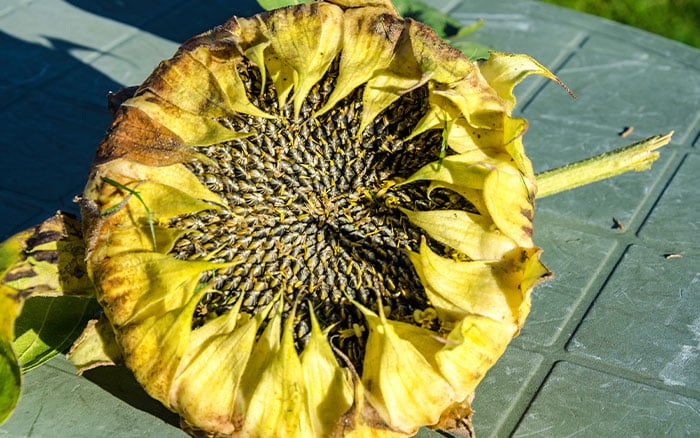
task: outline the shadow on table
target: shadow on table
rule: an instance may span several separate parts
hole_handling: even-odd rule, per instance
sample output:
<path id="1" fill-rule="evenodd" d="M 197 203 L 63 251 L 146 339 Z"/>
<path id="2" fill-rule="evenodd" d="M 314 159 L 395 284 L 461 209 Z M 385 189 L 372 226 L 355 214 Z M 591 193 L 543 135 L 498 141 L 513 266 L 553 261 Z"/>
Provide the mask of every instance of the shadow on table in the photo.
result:
<path id="1" fill-rule="evenodd" d="M 38 222 L 51 215 L 59 208 L 77 213 L 77 209 L 70 200 L 82 189 L 97 143 L 103 136 L 110 119 L 106 106 L 91 103 L 83 97 L 92 93 L 107 93 L 96 88 L 109 87 L 116 90 L 121 86 L 105 75 L 80 61 L 72 53 L 86 49 L 67 40 L 45 37 L 46 45 L 25 41 L 0 30 L 0 51 L 3 63 L 0 72 L 0 148 L 3 154 L 0 176 L 0 190 L 5 201 L 0 206 L 0 240 L 32 224 L 27 221 Z M 68 75 L 79 71 L 82 81 L 69 89 L 58 84 Z"/>
<path id="2" fill-rule="evenodd" d="M 242 17 L 246 17 L 259 13 L 262 9 L 255 0 L 239 0 L 235 1 L 225 0 L 194 1 L 178 2 L 170 0 L 124 0 L 117 2 L 106 0 L 67 0 L 70 4 L 91 13 L 138 28 L 144 31 L 181 44 L 189 38 L 223 23 L 234 15 Z"/>
<path id="3" fill-rule="evenodd" d="M 115 397 L 123 401 L 136 409 L 150 414 L 169 424 L 179 428 L 180 426 L 179 416 L 165 408 L 162 404 L 148 395 L 136 380 L 130 370 L 123 366 L 105 366 L 86 371 L 83 375 L 83 377 L 94 383 Z"/>

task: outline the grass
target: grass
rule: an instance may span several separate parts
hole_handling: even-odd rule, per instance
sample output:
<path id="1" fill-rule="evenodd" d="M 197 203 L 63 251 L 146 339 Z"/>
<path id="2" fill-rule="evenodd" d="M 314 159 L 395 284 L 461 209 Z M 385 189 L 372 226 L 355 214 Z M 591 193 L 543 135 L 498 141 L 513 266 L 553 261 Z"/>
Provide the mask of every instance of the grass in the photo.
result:
<path id="1" fill-rule="evenodd" d="M 599 16 L 639 28 L 700 48 L 700 0 L 543 0 L 543 1 Z"/>

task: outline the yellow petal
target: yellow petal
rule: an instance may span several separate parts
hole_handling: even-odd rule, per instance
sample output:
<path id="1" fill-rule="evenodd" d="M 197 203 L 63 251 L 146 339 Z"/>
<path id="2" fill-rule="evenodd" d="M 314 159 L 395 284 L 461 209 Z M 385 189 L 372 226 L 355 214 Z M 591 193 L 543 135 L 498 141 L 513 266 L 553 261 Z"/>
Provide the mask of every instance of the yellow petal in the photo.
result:
<path id="1" fill-rule="evenodd" d="M 465 262 L 444 258 L 433 252 L 423 240 L 419 253 L 408 253 L 414 265 L 431 303 L 441 316 L 452 321 L 462 318 L 469 314 L 484 316 L 509 324 L 518 322 L 520 310 L 524 297 L 521 288 L 523 264 L 522 259 L 529 260 L 527 251 L 512 251 L 499 261 L 473 261 Z"/>
<path id="2" fill-rule="evenodd" d="M 471 395 L 488 370 L 504 352 L 509 342 L 518 331 L 518 327 L 514 324 L 499 322 L 489 318 L 476 315 L 469 315 L 459 322 L 447 337 L 447 342 L 442 350 L 436 354 L 436 358 L 440 372 L 444 376 L 454 389 L 457 400 L 463 400 Z"/>
<path id="3" fill-rule="evenodd" d="M 197 114 L 211 118 L 220 118 L 231 114 L 231 109 L 223 92 L 218 83 L 206 67 L 186 52 L 180 52 L 170 59 L 162 62 L 148 78 L 148 87 L 144 90 L 138 90 L 137 95 L 146 90 L 187 113 Z"/>
<path id="4" fill-rule="evenodd" d="M 303 103 L 312 87 L 322 79 L 331 64 L 341 49 L 342 33 L 337 30 L 342 28 L 343 12 L 339 7 L 326 3 L 312 3 L 301 5 L 297 7 L 277 10 L 275 14 L 269 15 L 266 24 L 270 31 L 268 35 L 270 47 L 296 74 L 293 97 L 295 119 L 299 114 Z"/>
<path id="5" fill-rule="evenodd" d="M 451 101 L 460 111 L 470 125 L 478 128 L 502 130 L 505 113 L 505 108 L 502 99 L 490 88 L 488 83 L 481 76 L 478 70 L 474 70 L 470 76 L 456 83 L 451 84 L 447 87 L 434 89 L 432 92 Z"/>
<path id="6" fill-rule="evenodd" d="M 473 260 L 497 260 L 516 246 L 510 238 L 492 229 L 492 222 L 478 215 L 458 210 L 411 211 L 402 209 L 412 223 L 421 228 L 431 237 L 439 242 L 444 244 L 465 254 Z"/>
<path id="7" fill-rule="evenodd" d="M 359 133 L 363 132 L 364 128 L 392 103 L 402 95 L 427 83 L 435 83 L 446 84 L 442 88 L 451 88 L 452 84 L 463 79 L 476 71 L 476 67 L 470 62 L 457 50 L 443 42 L 427 25 L 408 19 L 405 22 L 405 29 L 396 46 L 394 56 L 390 64 L 385 69 L 377 71 L 374 77 L 367 82 L 363 97 L 363 110 Z"/>
<path id="8" fill-rule="evenodd" d="M 218 50 L 211 46 L 209 47 L 200 47 L 187 53 L 187 55 L 207 69 L 211 76 L 209 80 L 217 84 L 216 88 L 222 90 L 221 105 L 229 112 L 235 112 L 248 114 L 254 116 L 266 118 L 273 117 L 261 110 L 251 103 L 247 96 L 246 90 L 236 68 L 240 63 L 235 61 L 235 57 L 241 56 L 230 48 L 225 46 Z M 208 84 L 209 88 L 213 86 Z"/>
<path id="9" fill-rule="evenodd" d="M 377 71 L 373 77 L 366 83 L 363 95 L 363 107 L 359 132 L 362 133 L 367 126 L 385 109 L 402 95 L 427 83 L 433 74 L 426 65 L 424 70 L 416 57 L 410 33 L 408 27 L 397 42 L 391 63 L 384 69 Z"/>
<path id="10" fill-rule="evenodd" d="M 338 74 L 335 87 L 324 106 L 317 111 L 316 115 L 323 114 L 360 85 L 368 81 L 376 72 L 388 66 L 391 61 L 395 45 L 403 30 L 403 21 L 400 17 L 387 14 L 387 8 L 364 7 L 366 8 L 349 9 L 345 13 L 343 23 L 343 41 Z"/>
<path id="11" fill-rule="evenodd" d="M 94 368 L 107 365 L 114 365 L 123 361 L 121 349 L 116 341 L 114 330 L 109 321 L 104 316 L 98 320 L 91 320 L 71 348 L 67 357 L 78 370 L 79 374 Z"/>
<path id="12" fill-rule="evenodd" d="M 440 181 L 432 181 L 428 189 L 428 197 L 433 190 L 441 188 L 453 191 L 457 193 L 472 204 L 479 214 L 484 217 L 484 219 L 489 220 L 489 214 L 483 199 L 483 191 L 481 190 L 447 183 Z"/>
<path id="13" fill-rule="evenodd" d="M 519 54 L 513 54 L 498 52 L 491 52 L 488 59 L 479 63 L 479 69 L 484 77 L 503 100 L 505 103 L 506 111 L 510 114 L 515 104 L 516 99 L 513 94 L 514 87 L 530 74 L 538 74 L 546 77 L 556 82 L 563 87 L 571 94 L 567 87 L 551 72 L 537 61 L 527 55 Z"/>
<path id="14" fill-rule="evenodd" d="M 186 233 L 186 231 L 167 228 L 157 226 L 153 229 L 155 236 L 155 248 L 153 248 L 153 237 L 149 226 L 147 224 L 140 226 L 125 226 L 121 228 L 114 227 L 105 232 L 110 242 L 102 247 L 101 255 L 105 257 L 113 257 L 127 253 L 142 252 L 157 252 L 161 254 L 168 254 L 173 248 L 176 241 Z"/>
<path id="15" fill-rule="evenodd" d="M 452 388 L 428 360 L 410 340 L 404 339 L 399 336 L 393 322 L 375 314 L 367 309 L 360 307 L 370 328 L 367 341 L 363 368 L 362 383 L 366 389 L 368 400 L 386 422 L 398 430 L 408 433 L 414 433 L 419 427 L 437 423 L 442 412 L 454 401 Z"/>
<path id="16" fill-rule="evenodd" d="M 151 118 L 174 133 L 188 145 L 193 146 L 204 146 L 228 141 L 249 136 L 251 133 L 235 131 L 226 127 L 218 121 L 218 115 L 193 113 L 179 107 L 163 99 L 149 90 L 145 90 L 140 94 L 126 101 L 123 105 L 140 109 Z"/>
<path id="17" fill-rule="evenodd" d="M 411 50 L 421 72 L 430 72 L 431 80 L 443 84 L 450 84 L 463 80 L 478 69 L 459 51 L 443 40 L 427 25 L 409 18 L 405 20 L 407 31 L 411 45 Z"/>
<path id="18" fill-rule="evenodd" d="M 152 166 L 140 164 L 129 160 L 114 160 L 109 163 L 109 166 L 99 167 L 95 170 L 95 175 L 102 177 L 107 176 L 125 185 L 132 182 L 149 181 L 166 184 L 171 187 L 187 194 L 188 197 L 207 201 L 219 204 L 226 205 L 224 200 L 210 190 L 203 184 L 199 180 L 193 173 L 182 164 L 178 164 L 166 166 Z"/>
<path id="19" fill-rule="evenodd" d="M 200 287 L 200 276 L 202 272 L 228 267 L 228 264 L 220 264 L 203 261 L 185 261 L 175 259 L 171 256 L 146 252 L 125 254 L 107 259 L 95 268 L 95 280 L 101 291 L 101 302 L 116 329 L 124 325 L 141 321 L 152 316 L 156 316 L 184 306 Z"/>
<path id="20" fill-rule="evenodd" d="M 288 97 L 298 80 L 298 73 L 290 66 L 278 54 L 271 50 L 266 50 L 264 61 L 266 67 L 269 72 L 277 94 L 279 108 L 284 108 Z"/>
<path id="21" fill-rule="evenodd" d="M 293 317 L 288 319 L 280 336 L 281 312 L 277 311 L 257 344 L 243 380 L 243 390 L 245 394 L 246 413 L 243 422 L 243 433 L 247 435 L 260 436 L 313 437 L 313 426 L 310 418 L 305 384 L 301 363 L 294 346 Z"/>
<path id="22" fill-rule="evenodd" d="M 513 157 L 514 165 L 529 179 L 534 179 L 534 172 L 530 159 L 526 156 L 522 138 L 528 127 L 527 119 L 506 117 L 504 127 L 504 142 L 506 151 Z"/>
<path id="23" fill-rule="evenodd" d="M 187 347 L 191 330 L 193 312 L 201 297 L 195 293 L 184 306 L 176 308 L 165 313 L 154 314 L 139 322 L 120 328 L 117 337 L 124 353 L 125 363 L 134 373 L 135 377 L 151 396 L 167 405 L 171 386 L 180 361 Z"/>
<path id="24" fill-rule="evenodd" d="M 315 436 L 329 436 L 336 426 L 339 418 L 351 407 L 353 400 L 353 392 L 347 370 L 340 367 L 327 339 L 321 329 L 312 310 L 311 314 L 311 331 L 309 341 L 300 357 L 308 401 L 308 408 Z"/>
<path id="25" fill-rule="evenodd" d="M 251 318 L 239 313 L 242 300 L 240 298 L 235 307 L 230 311 L 207 323 L 192 332 L 189 343 L 178 368 L 170 392 L 170 406 L 179 412 L 185 421 L 206 430 L 229 434 L 233 433 L 237 426 L 235 420 L 243 407 L 236 404 L 240 384 L 254 346 L 258 329 L 270 310 L 271 305 Z"/>
<path id="26" fill-rule="evenodd" d="M 440 162 L 436 161 L 428 164 L 424 166 L 404 181 L 401 184 L 408 184 L 416 181 L 425 180 L 436 181 L 464 188 L 475 189 L 483 189 L 484 181 L 497 162 L 479 150 L 474 150 L 460 154 L 449 155 Z"/>
<path id="27" fill-rule="evenodd" d="M 484 199 L 490 215 L 493 221 L 503 234 L 514 240 L 518 246 L 527 247 L 533 246 L 532 239 L 532 220 L 534 216 L 534 207 L 535 187 L 533 183 L 529 181 L 515 168 L 503 165 L 489 173 L 484 183 Z"/>

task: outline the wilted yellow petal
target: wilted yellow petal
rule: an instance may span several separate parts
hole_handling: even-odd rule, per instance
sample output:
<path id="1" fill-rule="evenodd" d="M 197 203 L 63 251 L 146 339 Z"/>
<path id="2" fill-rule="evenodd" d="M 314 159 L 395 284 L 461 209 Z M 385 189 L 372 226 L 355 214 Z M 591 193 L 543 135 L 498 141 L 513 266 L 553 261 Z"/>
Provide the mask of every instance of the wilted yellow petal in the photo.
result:
<path id="1" fill-rule="evenodd" d="M 406 433 L 414 433 L 420 426 L 437 423 L 442 412 L 454 401 L 452 388 L 429 361 L 410 340 L 401 338 L 394 327 L 395 323 L 375 314 L 367 309 L 360 307 L 364 314 L 370 329 L 367 341 L 362 382 L 367 391 L 367 397 L 372 405 L 387 423 Z"/>
<path id="2" fill-rule="evenodd" d="M 436 361 L 440 372 L 455 390 L 457 400 L 463 400 L 470 396 L 487 371 L 505 351 L 507 345 L 520 328 L 514 324 L 501 322 L 485 317 L 474 315 L 469 315 L 459 322 L 447 337 L 447 342 L 442 350 L 436 354 Z"/>
<path id="3" fill-rule="evenodd" d="M 447 87 L 434 89 L 433 93 L 449 100 L 458 108 L 470 125 L 479 128 L 498 130 L 502 130 L 505 113 L 505 109 L 502 101 L 481 76 L 478 70 L 474 70 L 470 76 L 456 83 L 452 84 Z"/>
<path id="4" fill-rule="evenodd" d="M 251 103 L 247 96 L 245 87 L 237 71 L 237 63 L 230 62 L 232 48 L 224 46 L 217 51 L 215 47 L 200 47 L 186 54 L 196 62 L 200 64 L 208 70 L 209 76 L 202 72 L 197 72 L 202 76 L 206 77 L 208 82 L 205 86 L 212 88 L 214 87 L 209 82 L 217 84 L 216 89 L 221 89 L 221 105 L 229 112 L 236 112 L 266 118 L 273 117 L 261 110 Z"/>
<path id="5" fill-rule="evenodd" d="M 421 228 L 431 237 L 444 244 L 465 254 L 473 260 L 497 260 L 517 245 L 508 237 L 491 229 L 492 222 L 483 218 L 482 216 L 458 210 L 409 211 L 402 209 L 412 223 Z"/>
<path id="6" fill-rule="evenodd" d="M 488 317 L 497 321 L 510 324 L 518 322 L 520 310 L 524 297 L 521 287 L 524 262 L 529 260 L 527 250 L 515 250 L 496 261 L 457 261 L 440 256 L 432 251 L 423 240 L 419 253 L 408 253 L 432 304 L 438 312 L 453 322 L 468 315 L 478 315 Z"/>
<path id="7" fill-rule="evenodd" d="M 112 160 L 107 167 L 98 167 L 96 171 L 96 175 L 103 176 L 107 176 L 124 184 L 134 181 L 151 181 L 165 183 L 169 186 L 185 193 L 190 197 L 221 204 L 226 202 L 220 197 L 204 186 L 184 165 L 180 164 L 153 167 L 128 160 Z"/>
<path id="8" fill-rule="evenodd" d="M 296 9 L 281 9 L 275 14 L 270 15 L 266 25 L 271 30 L 268 36 L 270 43 L 270 47 L 296 74 L 293 97 L 295 119 L 299 114 L 303 103 L 312 87 L 321 80 L 341 48 L 342 34 L 337 29 L 342 28 L 343 12 L 339 7 L 326 3 L 321 2 L 301 5 Z M 285 32 L 271 32 L 278 29 L 285 29 Z"/>
<path id="9" fill-rule="evenodd" d="M 197 61 L 190 53 L 185 52 L 176 54 L 172 59 L 161 62 L 151 75 L 147 91 L 188 113 L 199 114 L 212 119 L 224 117 L 231 114 L 231 110 L 223 91 L 209 70 L 202 63 Z"/>
<path id="10" fill-rule="evenodd" d="M 502 166 L 490 172 L 484 183 L 484 199 L 490 215 L 498 228 L 507 236 L 515 241 L 520 247 L 532 247 L 532 220 L 534 216 L 534 205 L 535 191 L 534 184 L 526 179 L 518 170 L 508 166 Z"/>
<path id="11" fill-rule="evenodd" d="M 178 136 L 189 146 L 203 146 L 245 137 L 252 134 L 248 132 L 238 132 L 228 128 L 217 120 L 218 116 L 212 116 L 208 114 L 196 114 L 185 110 L 167 101 L 150 91 L 146 90 L 121 105 L 137 108 Z"/>
<path id="12" fill-rule="evenodd" d="M 114 365 L 122 361 L 122 352 L 116 341 L 114 330 L 110 323 L 106 318 L 103 317 L 98 320 L 90 320 L 80 336 L 75 342 L 66 356 L 78 370 L 80 375 L 85 371 L 101 366 L 110 365 Z"/>
<path id="13" fill-rule="evenodd" d="M 503 100 L 506 106 L 506 110 L 509 115 L 515 104 L 515 97 L 513 94 L 514 87 L 530 74 L 538 74 L 546 77 L 554 81 L 571 93 L 565 85 L 551 72 L 537 61 L 527 55 L 496 52 L 495 51 L 490 53 L 489 59 L 479 62 L 479 69 L 484 77 Z"/>
<path id="14" fill-rule="evenodd" d="M 528 157 L 526 156 L 522 138 L 528 127 L 527 120 L 520 118 L 514 118 L 506 117 L 504 127 L 504 143 L 506 151 L 510 154 L 513 159 L 515 165 L 528 179 L 534 179 L 534 171 L 531 163 Z"/>
<path id="15" fill-rule="evenodd" d="M 365 88 L 362 99 L 363 105 L 359 132 L 362 133 L 367 126 L 385 109 L 402 95 L 428 82 L 431 74 L 422 70 L 415 56 L 410 38 L 399 38 L 396 45 L 394 54 L 390 64 L 384 69 L 376 71 L 373 77 L 366 82 Z"/>
<path id="16" fill-rule="evenodd" d="M 322 114 L 331 108 L 339 101 L 360 85 L 366 82 L 375 75 L 375 72 L 388 66 L 392 59 L 395 45 L 403 30 L 403 21 L 400 17 L 387 14 L 387 8 L 378 8 L 369 7 L 348 10 L 344 16 L 343 44 L 340 59 L 339 73 L 336 79 L 336 86 L 323 107 L 317 111 L 317 115 Z"/>
<path id="17" fill-rule="evenodd" d="M 436 181 L 464 188 L 475 189 L 483 189 L 484 182 L 487 175 L 494 167 L 496 162 L 479 150 L 474 150 L 464 153 L 447 156 L 440 162 L 438 161 L 427 164 L 401 183 L 408 184 L 416 181 L 425 180 Z"/>
<path id="18" fill-rule="evenodd" d="M 147 224 L 140 226 L 125 226 L 122 228 L 113 228 L 108 231 L 109 244 L 104 246 L 102 254 L 105 257 L 114 257 L 125 253 L 144 252 L 157 252 L 163 254 L 169 253 L 172 249 L 176 241 L 184 235 L 186 231 L 156 226 L 153 230 L 154 235 L 151 235 L 151 227 Z M 155 248 L 152 246 L 155 234 Z"/>
<path id="19" fill-rule="evenodd" d="M 126 324 L 135 323 L 147 318 L 184 306 L 198 289 L 202 272 L 231 266 L 227 264 L 220 264 L 203 261 L 187 261 L 179 260 L 167 255 L 145 252 L 138 252 L 113 257 L 103 261 L 95 270 L 95 282 L 100 285 L 102 296 L 101 301 L 113 325 L 118 328 Z"/>
<path id="20" fill-rule="evenodd" d="M 196 306 L 201 297 L 197 294 L 193 294 L 183 307 L 179 307 L 164 313 L 154 314 L 141 321 L 118 328 L 117 338 L 124 354 L 124 359 L 127 366 L 133 371 L 136 378 L 152 397 L 167 405 L 171 386 L 180 361 L 186 350 L 191 332 L 192 316 Z"/>
<path id="21" fill-rule="evenodd" d="M 243 406 L 236 404 L 237 393 L 255 342 L 258 329 L 268 313 L 271 306 L 251 318 L 239 313 L 242 300 L 239 300 L 233 309 L 192 332 L 189 343 L 174 378 L 169 398 L 169 405 L 180 412 L 184 420 L 206 430 L 216 430 L 222 433 L 230 434 L 234 432 L 236 427 L 235 420 Z"/>
<path id="22" fill-rule="evenodd" d="M 336 427 L 339 418 L 351 408 L 353 401 L 353 393 L 348 371 L 340 367 L 327 338 L 321 330 L 313 311 L 311 317 L 311 332 L 309 341 L 300 357 L 308 401 L 308 408 L 313 428 L 313 436 L 329 436 Z"/>
<path id="23" fill-rule="evenodd" d="M 271 436 L 302 437 L 313 436 L 313 427 L 309 413 L 304 375 L 299 357 L 295 350 L 293 336 L 293 318 L 288 319 L 280 334 L 281 312 L 277 311 L 256 346 L 244 378 L 243 388 L 246 408 L 243 430 L 246 434 L 260 436 Z"/>

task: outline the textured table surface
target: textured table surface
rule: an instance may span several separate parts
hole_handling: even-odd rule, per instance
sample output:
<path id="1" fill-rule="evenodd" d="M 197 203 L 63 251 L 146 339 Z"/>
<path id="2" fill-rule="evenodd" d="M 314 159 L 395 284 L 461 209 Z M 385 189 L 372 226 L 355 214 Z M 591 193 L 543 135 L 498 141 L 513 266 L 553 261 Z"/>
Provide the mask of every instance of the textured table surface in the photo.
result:
<path id="1" fill-rule="evenodd" d="M 545 251 L 543 260 L 556 274 L 556 279 L 535 289 L 532 312 L 524 329 L 477 389 L 475 423 L 478 436 L 609 436 L 616 431 L 622 436 L 698 436 L 700 429 L 700 119 L 700 50 L 620 25 L 535 2 L 447 1 L 432 2 L 466 25 L 482 17 L 486 23 L 472 38 L 499 50 L 528 53 L 552 69 L 579 97 L 574 101 L 554 84 L 532 77 L 518 87 L 519 113 L 531 121 L 525 144 L 538 172 L 656 134 L 675 130 L 673 141 L 650 172 L 627 175 L 538 201 L 535 240 Z M 93 153 L 111 119 L 105 105 L 106 92 L 139 83 L 184 40 L 236 15 L 245 16 L 261 11 L 254 1 L 140 0 L 3 0 L 0 6 L 0 141 L 2 156 L 0 179 L 0 238 L 40 221 L 58 209 L 77 211 L 71 199 L 81 191 Z M 23 397 L 11 419 L 0 427 L 0 436 L 109 437 L 183 436 L 175 417 L 144 395 L 125 369 L 97 369 L 80 378 L 64 358 L 59 357 L 26 375 Z M 630 125 L 636 129 L 624 140 L 617 134 Z M 624 228 L 613 227 L 614 217 Z"/>

